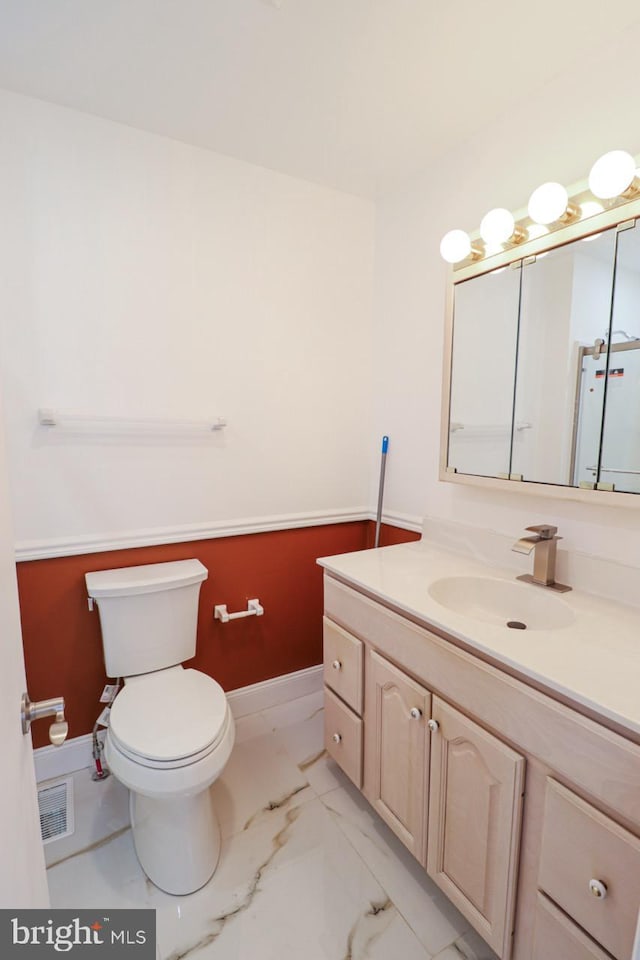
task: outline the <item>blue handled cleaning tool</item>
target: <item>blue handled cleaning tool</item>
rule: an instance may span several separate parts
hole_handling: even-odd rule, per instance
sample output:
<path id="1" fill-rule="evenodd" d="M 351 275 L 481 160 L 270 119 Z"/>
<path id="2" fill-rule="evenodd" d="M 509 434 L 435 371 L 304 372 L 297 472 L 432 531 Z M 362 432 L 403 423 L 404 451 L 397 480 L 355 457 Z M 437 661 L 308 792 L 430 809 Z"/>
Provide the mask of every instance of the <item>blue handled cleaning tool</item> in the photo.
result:
<path id="1" fill-rule="evenodd" d="M 379 545 L 383 497 L 386 462 L 389 440 L 389 436 L 383 436 L 382 441 L 381 464 L 380 471 L 379 488 L 375 535 L 374 546 L 376 549 Z"/>

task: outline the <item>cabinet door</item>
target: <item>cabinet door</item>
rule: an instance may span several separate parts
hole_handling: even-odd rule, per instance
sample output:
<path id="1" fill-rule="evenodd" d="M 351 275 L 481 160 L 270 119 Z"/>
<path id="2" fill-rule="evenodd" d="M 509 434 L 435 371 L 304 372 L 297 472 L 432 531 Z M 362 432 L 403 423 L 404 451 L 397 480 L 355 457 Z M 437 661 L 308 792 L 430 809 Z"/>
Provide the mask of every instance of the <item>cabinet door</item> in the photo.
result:
<path id="1" fill-rule="evenodd" d="M 431 715 L 438 725 L 431 738 L 431 767 L 427 863 L 428 873 L 501 958 L 510 954 L 520 834 L 525 761 L 522 757 L 478 725 L 435 696 Z"/>
<path id="2" fill-rule="evenodd" d="M 428 741 L 426 723 L 430 716 L 431 695 L 423 687 L 371 650 L 366 671 L 365 723 L 365 794 L 378 813 L 418 859 L 423 861 L 426 818 L 426 806 L 428 767 Z"/>

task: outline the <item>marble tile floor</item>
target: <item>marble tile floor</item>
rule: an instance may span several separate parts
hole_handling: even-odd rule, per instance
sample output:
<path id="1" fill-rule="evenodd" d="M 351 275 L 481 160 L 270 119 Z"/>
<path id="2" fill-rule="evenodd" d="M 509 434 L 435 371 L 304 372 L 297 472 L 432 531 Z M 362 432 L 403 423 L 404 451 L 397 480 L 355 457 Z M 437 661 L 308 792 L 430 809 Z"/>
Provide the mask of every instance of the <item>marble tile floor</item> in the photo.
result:
<path id="1" fill-rule="evenodd" d="M 316 693 L 238 720 L 237 742 L 224 774 L 212 787 L 223 839 L 219 868 L 206 886 L 186 898 L 166 895 L 145 878 L 137 862 L 127 821 L 127 792 L 113 778 L 95 785 L 86 769 L 75 774 L 76 830 L 74 836 L 47 845 L 49 888 L 53 907 L 155 907 L 160 960 L 325 960 L 494 960 L 494 956 L 322 749 L 322 693 Z"/>

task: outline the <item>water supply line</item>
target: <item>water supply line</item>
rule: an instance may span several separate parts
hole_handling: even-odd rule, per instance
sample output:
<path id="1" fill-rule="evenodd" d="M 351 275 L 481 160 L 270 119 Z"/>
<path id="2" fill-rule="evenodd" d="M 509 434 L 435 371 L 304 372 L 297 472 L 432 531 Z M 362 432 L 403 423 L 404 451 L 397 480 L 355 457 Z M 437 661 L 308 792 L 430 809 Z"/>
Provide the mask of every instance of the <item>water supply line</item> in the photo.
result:
<path id="1" fill-rule="evenodd" d="M 120 689 L 120 678 L 117 678 L 115 684 L 112 689 L 112 694 L 105 707 L 96 721 L 92 731 L 92 754 L 95 768 L 92 774 L 92 780 L 97 781 L 101 781 L 107 778 L 111 774 L 103 759 L 103 745 L 98 736 L 98 731 L 101 726 L 105 727 L 108 726 L 111 707 Z"/>
<path id="2" fill-rule="evenodd" d="M 106 779 L 110 775 L 110 771 L 102 761 L 102 754 L 103 746 L 97 735 L 99 725 L 96 721 L 92 733 L 92 754 L 95 768 L 92 774 L 92 780 L 97 781 Z"/>

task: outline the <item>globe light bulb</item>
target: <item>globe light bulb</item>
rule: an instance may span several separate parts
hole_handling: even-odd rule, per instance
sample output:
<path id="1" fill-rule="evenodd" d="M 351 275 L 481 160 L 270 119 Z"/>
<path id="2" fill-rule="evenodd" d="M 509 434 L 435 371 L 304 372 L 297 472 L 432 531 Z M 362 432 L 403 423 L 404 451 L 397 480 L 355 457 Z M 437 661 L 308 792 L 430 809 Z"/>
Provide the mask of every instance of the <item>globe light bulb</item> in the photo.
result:
<path id="1" fill-rule="evenodd" d="M 566 213 L 568 204 L 568 194 L 566 190 L 561 184 L 554 182 L 548 182 L 537 188 L 531 195 L 528 206 L 528 212 L 531 219 L 536 223 L 543 225 L 548 225 L 557 221 Z"/>
<path id="2" fill-rule="evenodd" d="M 492 246 L 502 244 L 508 241 L 513 235 L 515 228 L 515 221 L 513 216 L 510 211 L 504 208 L 495 208 L 487 213 L 483 218 L 480 225 L 480 233 L 482 238 L 488 246 Z"/>
<path id="3" fill-rule="evenodd" d="M 589 175 L 589 187 L 592 193 L 600 199 L 611 199 L 624 193 L 632 184 L 636 174 L 636 167 L 634 158 L 627 151 L 615 150 L 602 155 L 594 164 Z"/>
<path id="4" fill-rule="evenodd" d="M 465 231 L 458 229 L 454 229 L 445 234 L 440 243 L 440 252 L 443 259 L 449 263 L 455 264 L 465 259 L 471 253 L 471 242 L 469 236 Z"/>

